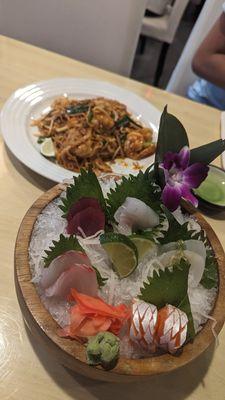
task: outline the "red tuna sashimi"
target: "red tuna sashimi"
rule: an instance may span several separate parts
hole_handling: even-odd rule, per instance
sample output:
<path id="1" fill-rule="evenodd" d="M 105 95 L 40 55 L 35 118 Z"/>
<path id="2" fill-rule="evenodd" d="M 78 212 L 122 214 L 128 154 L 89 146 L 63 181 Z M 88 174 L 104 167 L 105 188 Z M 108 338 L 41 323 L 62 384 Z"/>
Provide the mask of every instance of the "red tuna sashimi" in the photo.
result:
<path id="1" fill-rule="evenodd" d="M 75 214 L 72 219 L 68 221 L 67 232 L 70 234 L 76 234 L 82 236 L 83 236 L 83 232 L 86 237 L 94 235 L 97 232 L 104 229 L 105 223 L 105 216 L 102 210 L 97 208 L 92 207 L 88 207 L 83 210 Z"/>
<path id="2" fill-rule="evenodd" d="M 69 222 L 74 216 L 76 214 L 81 211 L 82 211 L 87 208 L 90 207 L 102 210 L 98 200 L 95 198 L 84 197 L 80 199 L 74 204 L 72 206 L 69 210 L 67 217 L 67 221 Z"/>

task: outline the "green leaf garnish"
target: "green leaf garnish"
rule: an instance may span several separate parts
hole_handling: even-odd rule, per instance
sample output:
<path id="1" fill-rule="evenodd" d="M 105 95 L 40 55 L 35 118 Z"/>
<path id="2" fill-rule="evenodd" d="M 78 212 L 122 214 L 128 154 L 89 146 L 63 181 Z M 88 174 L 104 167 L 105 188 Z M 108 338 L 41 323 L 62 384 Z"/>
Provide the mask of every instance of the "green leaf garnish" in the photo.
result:
<path id="1" fill-rule="evenodd" d="M 225 151 L 225 140 L 220 139 L 215 141 L 201 146 L 193 149 L 190 152 L 190 164 L 197 163 L 195 162 L 200 162 L 205 164 L 209 164 L 216 158 L 224 151 Z"/>
<path id="2" fill-rule="evenodd" d="M 195 335 L 195 331 L 193 319 L 189 298 L 187 293 L 186 295 L 183 300 L 182 300 L 178 306 L 179 309 L 186 313 L 188 320 L 187 335 L 187 339 L 191 339 L 190 340 L 194 339 Z"/>
<path id="3" fill-rule="evenodd" d="M 62 199 L 62 203 L 59 207 L 64 213 L 63 217 L 66 217 L 72 205 L 80 199 L 84 197 L 90 197 L 95 198 L 98 200 L 101 207 L 103 211 L 106 211 L 106 206 L 105 201 L 100 184 L 94 172 L 90 168 L 88 171 L 81 169 L 79 176 L 73 177 L 74 183 L 67 187 L 66 193 L 66 197 Z"/>
<path id="4" fill-rule="evenodd" d="M 176 153 L 180 151 L 184 146 L 189 146 L 188 136 L 185 129 L 179 120 L 173 115 L 167 112 L 167 107 L 166 105 L 160 119 L 160 124 L 158 134 L 158 138 L 155 157 L 155 165 L 154 170 L 157 182 L 161 183 L 159 179 L 158 171 L 159 169 L 159 165 L 163 160 L 165 154 L 169 151 Z"/>
<path id="5" fill-rule="evenodd" d="M 141 294 L 139 298 L 144 301 L 156 305 L 159 310 L 161 308 L 167 304 L 171 304 L 177 307 L 187 294 L 188 286 L 188 276 L 189 272 L 190 264 L 186 259 L 182 258 L 180 260 L 175 262 L 170 268 L 168 267 L 164 270 L 154 271 L 153 277 L 148 277 L 148 282 L 144 282 L 143 288 L 141 288 Z"/>
<path id="6" fill-rule="evenodd" d="M 161 213 L 160 202 L 160 197 L 161 193 L 158 192 L 158 187 L 153 184 L 150 180 L 148 174 L 144 174 L 141 170 L 137 176 L 129 175 L 129 177 L 122 177 L 121 182 L 116 184 L 116 188 L 110 190 L 107 201 L 108 209 L 111 221 L 113 221 L 115 212 L 125 201 L 127 197 L 133 197 L 141 200 L 159 214 Z"/>
<path id="7" fill-rule="evenodd" d="M 162 206 L 162 208 L 168 221 L 169 226 L 167 231 L 162 231 L 163 235 L 165 236 L 161 238 L 157 238 L 161 245 L 162 244 L 166 244 L 172 242 L 176 242 L 181 240 L 183 241 L 193 239 L 195 238 L 193 237 L 194 231 L 192 230 L 188 230 L 188 222 L 185 223 L 181 225 L 176 219 L 170 211 L 164 206 Z"/>
<path id="8" fill-rule="evenodd" d="M 200 283 L 207 289 L 210 289 L 217 286 L 218 284 L 218 269 L 217 264 L 215 260 L 215 256 L 212 250 L 207 249 L 206 256 L 206 262 L 204 271 L 202 279 Z"/>
<path id="9" fill-rule="evenodd" d="M 183 241 L 192 239 L 197 240 L 201 240 L 207 247 L 209 243 L 205 234 L 204 230 L 201 229 L 199 233 L 188 229 L 188 222 L 180 225 L 173 215 L 167 208 L 163 206 L 163 209 L 169 223 L 169 227 L 167 231 L 161 231 L 164 233 L 164 237 L 156 239 L 162 244 L 166 244 L 172 242 L 177 242 L 181 240 Z M 205 267 L 202 279 L 200 283 L 206 288 L 210 289 L 218 285 L 218 268 L 213 251 L 207 248 L 206 255 L 206 260 Z"/>
<path id="10" fill-rule="evenodd" d="M 80 245 L 78 241 L 75 236 L 66 237 L 62 234 L 61 234 L 58 241 L 52 241 L 53 246 L 49 246 L 49 250 L 45 250 L 46 255 L 47 256 L 43 257 L 44 261 L 44 266 L 45 268 L 49 266 L 52 261 L 57 257 L 66 252 L 72 250 L 84 252 L 83 248 Z"/>
<path id="11" fill-rule="evenodd" d="M 163 308 L 166 304 L 170 304 L 174 306 L 179 308 L 187 314 L 189 320 L 188 327 L 188 337 L 193 338 L 195 334 L 194 329 L 193 321 L 188 295 L 188 276 L 189 272 L 190 264 L 185 258 L 181 258 L 175 261 L 170 267 L 165 268 L 165 270 L 154 271 L 153 277 L 148 277 L 148 282 L 144 282 L 143 286 L 140 290 L 141 293 L 138 297 L 142 300 L 149 303 L 156 305 L 158 309 Z"/>
<path id="12" fill-rule="evenodd" d="M 97 283 L 98 281 L 99 288 L 103 287 L 106 283 L 106 280 L 107 282 L 108 278 L 103 278 L 100 273 L 96 267 L 92 266 L 93 270 L 94 269 L 96 273 Z"/>

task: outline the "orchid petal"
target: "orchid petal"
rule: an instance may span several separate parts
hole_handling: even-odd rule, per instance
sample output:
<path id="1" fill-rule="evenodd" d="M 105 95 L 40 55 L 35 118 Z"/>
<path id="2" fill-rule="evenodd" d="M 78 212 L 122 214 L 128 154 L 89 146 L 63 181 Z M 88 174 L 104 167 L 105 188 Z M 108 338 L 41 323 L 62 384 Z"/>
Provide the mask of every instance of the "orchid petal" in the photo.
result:
<path id="1" fill-rule="evenodd" d="M 197 188 L 207 176 L 209 168 L 209 167 L 201 163 L 195 163 L 190 166 L 184 171 L 183 172 L 183 182 L 190 188 Z"/>
<path id="2" fill-rule="evenodd" d="M 196 197 L 192 194 L 188 186 L 184 185 L 183 184 L 181 189 L 182 197 L 189 202 L 195 207 L 199 206 L 198 205 L 198 201 Z"/>
<path id="3" fill-rule="evenodd" d="M 166 170 L 163 165 L 163 163 L 162 163 L 158 166 L 163 169 L 165 181 L 166 184 L 170 178 L 169 172 L 167 168 Z"/>
<path id="4" fill-rule="evenodd" d="M 170 211 L 175 211 L 178 207 L 181 199 L 181 195 L 180 184 L 179 186 L 177 185 L 172 186 L 168 184 L 166 184 L 163 190 L 162 195 L 162 200 L 164 204 Z"/>
<path id="5" fill-rule="evenodd" d="M 179 163 L 179 165 L 184 171 L 188 166 L 190 158 L 190 150 L 188 146 L 184 146 L 180 151 L 178 155 Z"/>
<path id="6" fill-rule="evenodd" d="M 169 151 L 169 152 L 166 153 L 163 160 L 162 167 L 167 170 L 168 170 L 172 167 L 176 157 L 177 157 L 177 154 Z"/>

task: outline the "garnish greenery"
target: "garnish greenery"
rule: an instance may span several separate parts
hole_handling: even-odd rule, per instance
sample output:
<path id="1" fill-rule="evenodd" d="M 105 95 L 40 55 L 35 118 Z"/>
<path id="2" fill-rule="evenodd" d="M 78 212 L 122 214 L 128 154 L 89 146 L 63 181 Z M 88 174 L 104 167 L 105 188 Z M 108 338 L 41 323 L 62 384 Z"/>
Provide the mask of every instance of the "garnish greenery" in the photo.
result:
<path id="1" fill-rule="evenodd" d="M 158 138 L 155 157 L 154 170 L 154 176 L 157 183 L 162 187 L 165 185 L 163 173 L 159 166 L 163 161 L 165 154 L 168 152 L 178 153 L 185 145 L 189 147 L 189 143 L 187 133 L 181 122 L 173 115 L 167 112 L 167 107 L 166 105 L 161 116 L 158 134 Z M 215 141 L 198 147 L 190 150 L 190 165 L 191 165 L 197 162 L 200 162 L 204 164 L 209 164 L 221 154 L 225 149 L 225 140 L 220 139 Z"/>
<path id="2" fill-rule="evenodd" d="M 133 197 L 143 201 L 144 203 L 148 205 L 154 210 L 159 213 L 161 213 L 160 204 L 160 193 L 157 186 L 152 182 L 150 180 L 148 174 L 144 174 L 141 170 L 137 176 L 129 175 L 129 177 L 122 177 L 121 182 L 116 183 L 116 188 L 109 191 L 107 202 L 108 210 L 111 221 L 113 221 L 115 212 L 125 201 L 127 197 Z"/>
<path id="3" fill-rule="evenodd" d="M 163 206 L 163 210 L 167 218 L 169 225 L 168 231 L 161 231 L 165 235 L 156 239 L 162 244 L 166 244 L 172 242 L 176 242 L 181 240 L 183 241 L 192 239 L 197 240 L 201 240 L 204 244 L 206 248 L 206 258 L 205 267 L 202 279 L 200 283 L 206 288 L 210 289 L 218 285 L 218 270 L 217 263 L 215 259 L 215 256 L 212 250 L 207 248 L 208 244 L 207 238 L 204 231 L 201 228 L 200 232 L 196 232 L 188 229 L 188 222 L 181 225 L 167 208 Z"/>
<path id="4" fill-rule="evenodd" d="M 158 134 L 158 138 L 156 152 L 155 156 L 156 162 L 161 163 L 163 160 L 165 154 L 169 151 L 176 153 L 180 151 L 183 146 L 189 146 L 189 143 L 187 133 L 181 122 L 173 115 L 167 112 L 167 107 L 166 105 L 160 119 L 160 124 Z"/>
<path id="5" fill-rule="evenodd" d="M 181 240 L 183 241 L 193 239 L 193 234 L 196 232 L 192 230 L 188 230 L 188 222 L 184 223 L 185 224 L 180 224 L 169 210 L 164 206 L 162 206 L 162 208 L 167 219 L 169 225 L 168 230 L 167 230 L 161 232 L 165 235 L 164 236 L 158 239 L 161 245 L 162 244 L 166 244 L 172 242 L 176 242 Z"/>
<path id="6" fill-rule="evenodd" d="M 167 112 L 167 107 L 166 105 L 161 116 L 160 121 L 156 151 L 155 155 L 154 174 L 157 182 L 162 186 L 164 186 L 164 179 L 162 171 L 159 167 L 160 163 L 162 163 L 165 155 L 168 152 L 178 153 L 181 149 L 181 148 L 185 146 L 189 146 L 188 136 L 185 129 L 180 121 L 173 115 Z"/>
<path id="7" fill-rule="evenodd" d="M 152 277 L 148 277 L 148 281 L 143 283 L 143 286 L 140 290 L 141 294 L 139 296 L 140 299 L 152 304 L 156 305 L 158 309 L 163 308 L 166 304 L 170 304 L 174 306 L 179 308 L 187 314 L 188 318 L 188 338 L 191 339 L 195 336 L 195 332 L 193 323 L 193 319 L 190 306 L 188 295 L 188 276 L 189 272 L 190 264 L 185 258 L 181 258 L 175 261 L 170 267 L 165 268 L 165 270 L 154 271 Z"/>
<path id="8" fill-rule="evenodd" d="M 100 273 L 96 267 L 92 266 L 92 267 L 95 271 L 96 272 L 96 276 L 99 288 L 103 287 L 106 283 L 106 280 L 107 282 L 108 278 L 103 278 Z"/>
<path id="9" fill-rule="evenodd" d="M 217 264 L 215 260 L 215 256 L 212 250 L 207 249 L 206 254 L 206 261 L 205 268 L 203 274 L 203 276 L 200 283 L 207 289 L 210 289 L 217 286 L 218 284 L 218 269 Z"/>
<path id="10" fill-rule="evenodd" d="M 182 258 L 173 264 L 171 268 L 168 267 L 163 270 L 158 271 L 154 270 L 152 277 L 148 277 L 148 282 L 144 282 L 143 287 L 140 291 L 141 291 L 140 299 L 141 299 L 149 303 L 155 304 L 159 309 L 167 304 L 171 304 L 177 307 L 185 296 L 186 296 L 188 288 L 188 277 L 190 265 L 186 259 Z"/>
<path id="11" fill-rule="evenodd" d="M 94 172 L 90 168 L 88 171 L 81 169 L 79 177 L 73 177 L 74 183 L 67 187 L 66 193 L 66 197 L 62 199 L 62 203 L 59 207 L 64 213 L 63 217 L 66 217 L 72 205 L 80 199 L 84 197 L 90 197 L 95 198 L 98 200 L 103 211 L 106 211 L 106 206 L 105 201 L 100 184 Z"/>
<path id="12" fill-rule="evenodd" d="M 46 255 L 47 256 L 43 257 L 44 261 L 44 268 L 48 267 L 53 260 L 60 255 L 66 252 L 71 250 L 80 251 L 84 252 L 78 241 L 75 236 L 66 237 L 62 234 L 61 234 L 58 241 L 52 241 L 53 246 L 49 246 L 49 250 L 45 250 Z"/>
<path id="13" fill-rule="evenodd" d="M 190 164 L 196 163 L 197 162 L 201 162 L 204 164 L 209 164 L 222 153 L 225 149 L 225 140 L 221 139 L 215 141 L 201 146 L 193 149 L 190 152 Z"/>

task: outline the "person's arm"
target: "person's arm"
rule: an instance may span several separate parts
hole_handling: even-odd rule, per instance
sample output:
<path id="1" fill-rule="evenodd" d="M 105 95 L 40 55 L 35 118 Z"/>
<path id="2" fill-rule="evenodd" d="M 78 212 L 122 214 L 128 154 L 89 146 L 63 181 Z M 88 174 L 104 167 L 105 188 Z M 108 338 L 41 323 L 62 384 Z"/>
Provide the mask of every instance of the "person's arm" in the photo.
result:
<path id="1" fill-rule="evenodd" d="M 217 21 L 207 36 L 198 49 L 193 59 L 192 64 L 193 71 L 200 77 L 203 78 L 220 87 L 225 88 L 225 16 L 224 12 Z"/>

